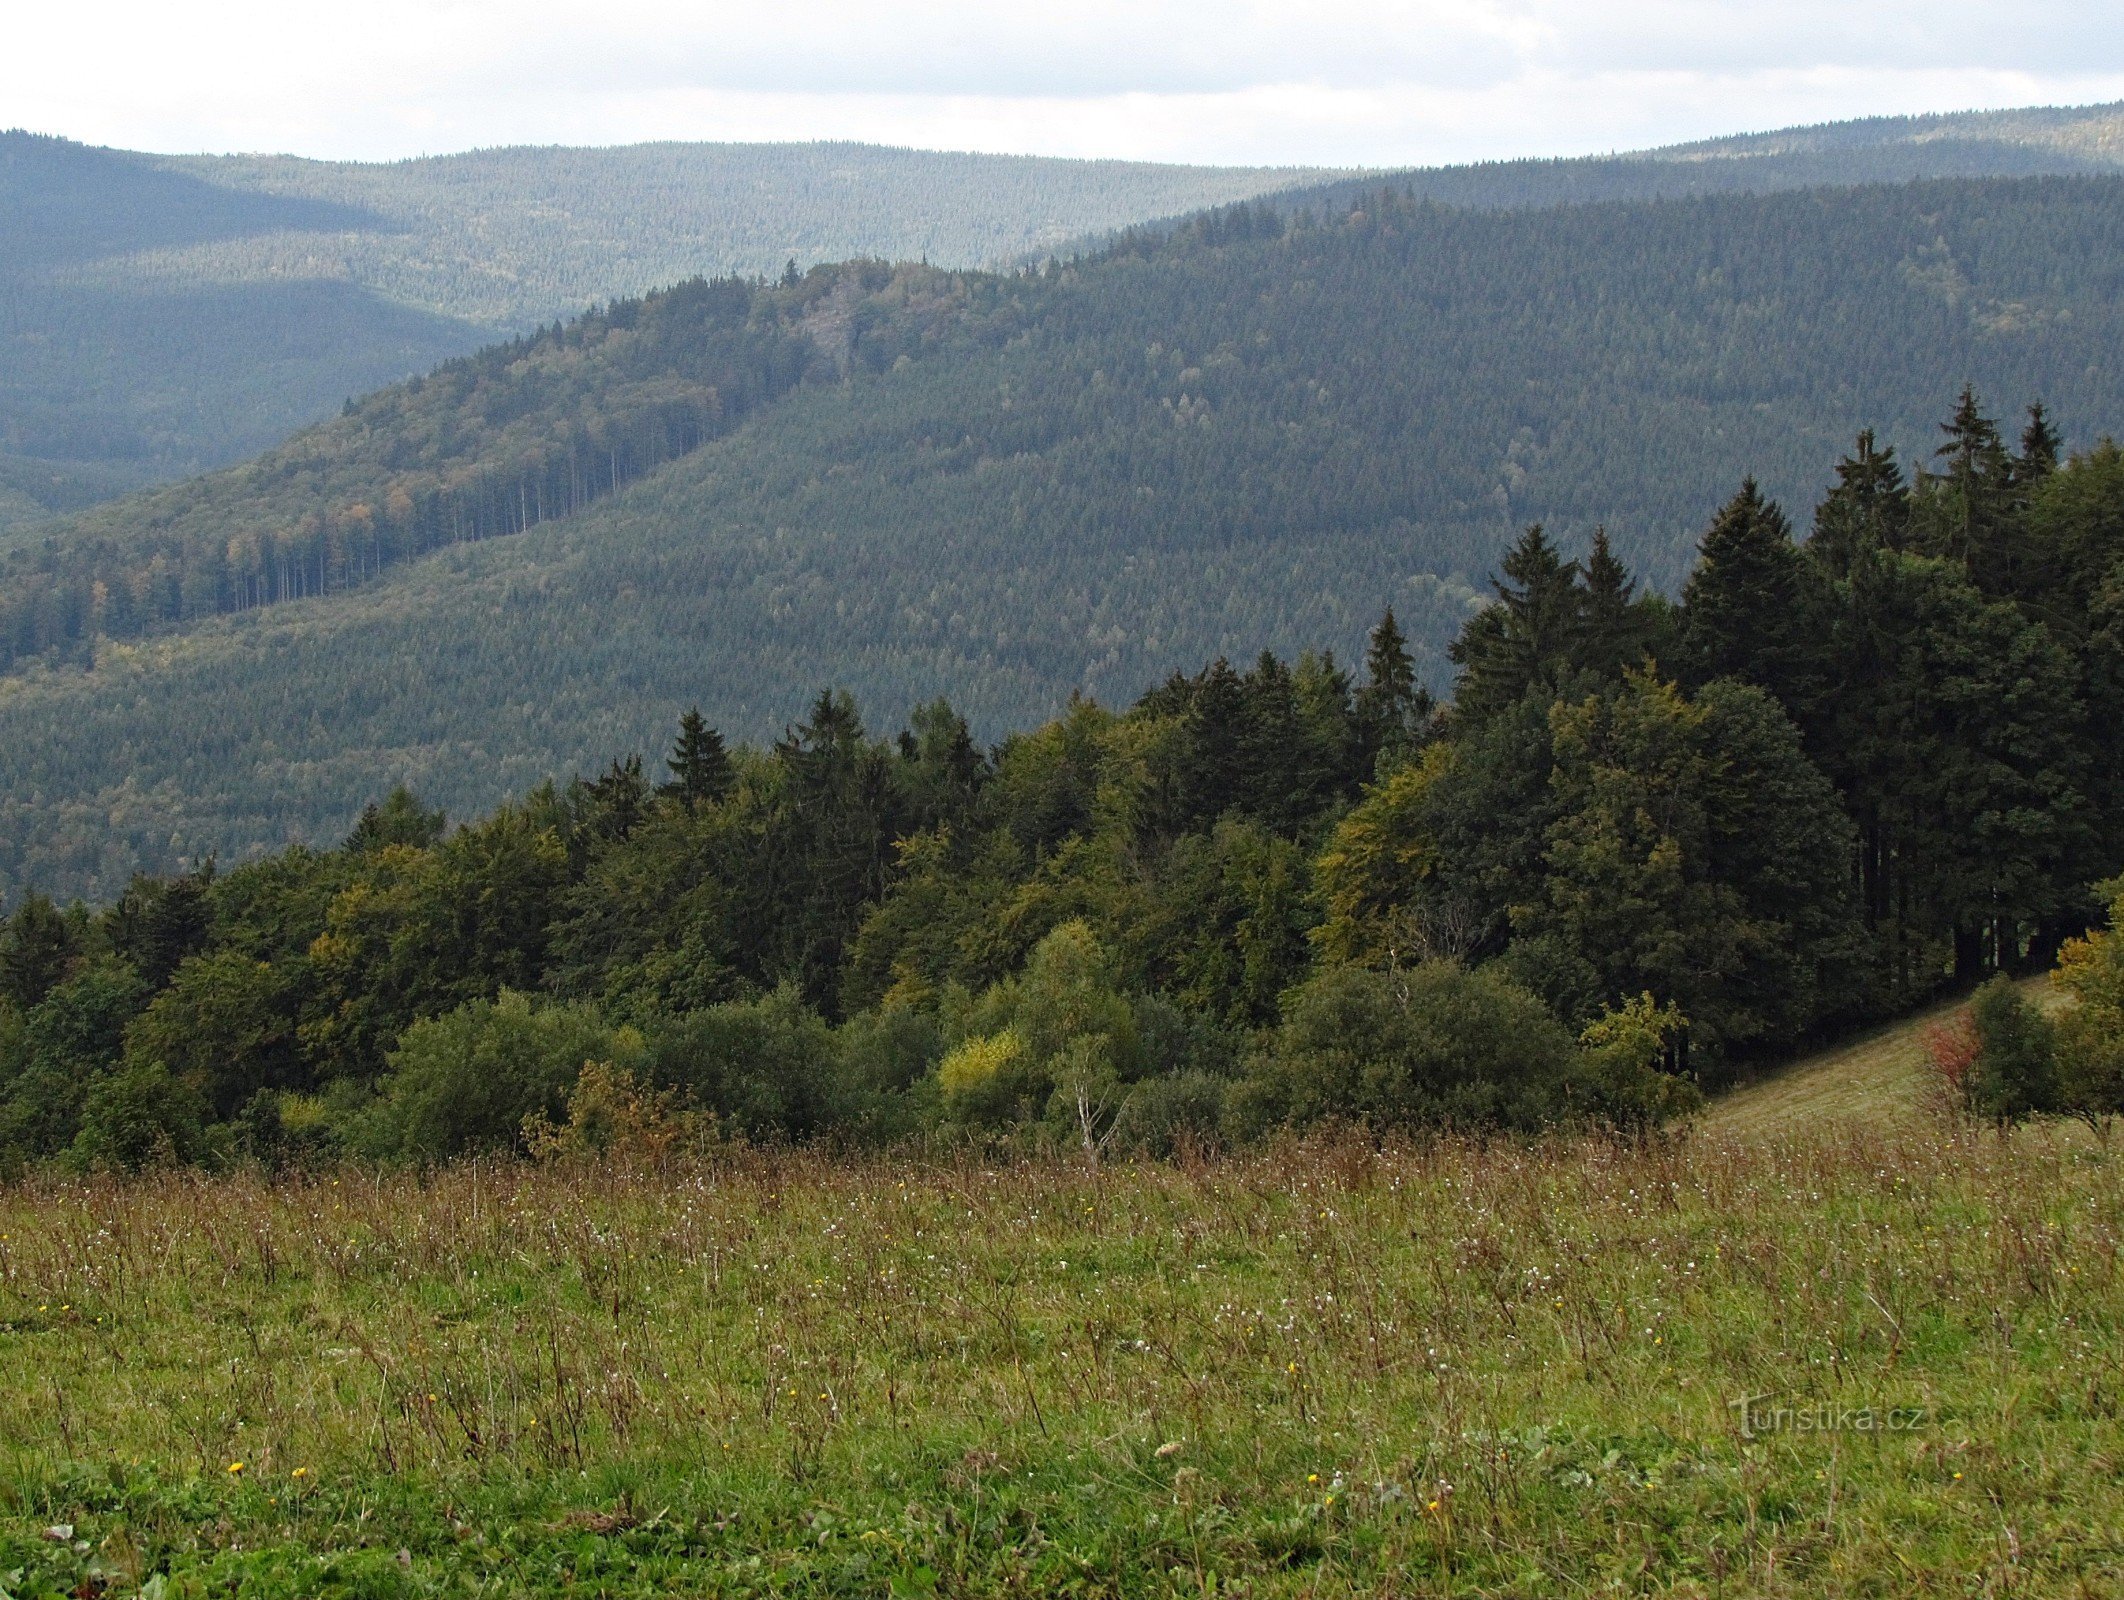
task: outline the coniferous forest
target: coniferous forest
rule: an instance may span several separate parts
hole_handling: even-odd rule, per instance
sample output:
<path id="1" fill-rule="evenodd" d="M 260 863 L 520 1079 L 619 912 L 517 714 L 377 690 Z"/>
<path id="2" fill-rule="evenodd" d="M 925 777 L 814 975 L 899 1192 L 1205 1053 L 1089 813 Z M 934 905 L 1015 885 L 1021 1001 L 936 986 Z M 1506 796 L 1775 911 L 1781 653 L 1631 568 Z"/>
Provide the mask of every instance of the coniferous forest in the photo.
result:
<path id="1" fill-rule="evenodd" d="M 1304 169 L 1213 168 L 974 155 L 838 144 L 655 144 L 609 149 L 499 149 L 395 163 L 326 162 L 267 156 L 158 156 L 0 130 L 0 542 L 60 512 L 249 457 L 334 411 L 343 400 L 609 300 L 701 275 L 774 274 L 784 265 L 876 256 L 964 267 L 1004 262 L 1072 238 L 1318 178 Z M 2036 170 L 2072 170 L 2073 165 L 2031 148 Z"/>
<path id="2" fill-rule="evenodd" d="M 587 1062 L 751 1139 L 864 1142 L 933 1129 L 1156 1152 L 1348 1118 L 1397 1128 L 1657 1123 L 1748 1066 L 1987 975 L 2044 967 L 2103 914 L 2096 886 L 2124 862 L 2124 456 L 2108 442 L 2066 458 L 2041 406 L 2004 431 L 1965 389 L 1928 460 L 1910 462 L 1861 433 L 1803 531 L 1750 479 L 1712 517 L 1677 598 L 1644 588 L 1602 536 L 1579 561 L 1530 526 L 1451 645 L 1452 695 L 1434 702 L 1390 611 L 1356 663 L 1322 650 L 1210 662 L 1115 710 L 1079 698 L 1057 719 L 986 748 L 943 699 L 885 733 L 829 688 L 771 745 L 733 743 L 693 712 L 661 744 L 455 825 L 402 789 L 373 802 L 342 844 L 134 882 L 102 910 L 24 898 L 0 938 L 0 1148 L 8 1162 L 443 1155 L 516 1146 L 567 1119 Z M 2050 1085 L 2048 1109 L 2117 1110 L 2113 1083 Z"/>
<path id="3" fill-rule="evenodd" d="M 57 514 L 254 455 L 358 394 L 599 303 L 698 276 L 775 274 L 784 266 L 873 257 L 967 268 L 1069 253 L 1120 228 L 1334 179 L 1319 169 L 1203 167 L 980 155 L 847 144 L 646 144 L 607 149 L 505 148 L 382 164 L 262 156 L 179 156 L 104 149 L 18 131 L 0 131 L 0 543 Z M 2115 173 L 2117 106 L 1871 120 L 1608 158 L 1499 162 L 1398 174 L 1397 183 L 1450 206 L 1510 208 L 1925 178 Z M 1331 186 L 1300 201 L 1316 210 L 1339 193 Z"/>
<path id="4" fill-rule="evenodd" d="M 1075 691 L 1112 704 L 1217 657 L 1361 651 L 1368 626 L 1391 603 L 1427 689 L 1449 688 L 1449 646 L 1520 527 L 1539 520 L 1569 557 L 1585 559 L 1598 527 L 1647 586 L 1676 594 L 1705 518 L 1747 469 L 1782 503 L 1813 504 L 1840 449 L 1864 425 L 1927 473 L 1938 410 L 1967 381 L 2004 412 L 2042 396 L 2070 448 L 2088 449 L 2124 402 L 2115 363 L 2120 180 L 2043 177 L 1482 212 L 1375 190 L 1333 210 L 1232 208 L 1042 268 L 992 274 L 859 263 L 689 286 L 605 309 L 381 392 L 246 466 L 85 512 L 0 562 L 0 890 L 116 896 L 130 876 L 339 837 L 373 794 L 403 784 L 459 816 L 655 740 L 693 703 L 735 739 L 771 740 L 810 684 L 841 684 L 883 725 L 946 693 L 984 744 L 1058 714 Z"/>

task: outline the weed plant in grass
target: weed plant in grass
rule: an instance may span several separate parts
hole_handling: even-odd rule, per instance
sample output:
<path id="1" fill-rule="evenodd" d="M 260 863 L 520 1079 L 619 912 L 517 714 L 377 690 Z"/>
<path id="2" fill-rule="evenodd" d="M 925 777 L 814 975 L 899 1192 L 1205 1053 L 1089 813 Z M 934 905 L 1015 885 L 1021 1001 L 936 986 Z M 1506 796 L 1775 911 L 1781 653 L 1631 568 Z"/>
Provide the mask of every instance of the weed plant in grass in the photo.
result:
<path id="1" fill-rule="evenodd" d="M 1662 1144 L 1301 1142 L 1208 1164 L 1108 1167 L 736 1152 L 675 1165 L 459 1165 L 431 1173 L 39 1182 L 0 1193 L 0 1587 L 10 1594 L 1216 1594 L 2103 1595 L 2124 1589 L 2122 1166 L 2094 1141 L 1933 1128 L 1870 1139 L 1848 1130 L 1753 1143 L 1704 1132 Z"/>

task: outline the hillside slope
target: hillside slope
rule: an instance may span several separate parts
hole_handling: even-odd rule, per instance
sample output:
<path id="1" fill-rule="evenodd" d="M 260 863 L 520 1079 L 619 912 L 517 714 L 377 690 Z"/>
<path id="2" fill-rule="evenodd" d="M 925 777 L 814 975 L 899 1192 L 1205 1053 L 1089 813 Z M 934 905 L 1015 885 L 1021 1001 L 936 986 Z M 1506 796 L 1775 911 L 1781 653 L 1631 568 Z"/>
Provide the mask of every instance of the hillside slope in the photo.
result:
<path id="1" fill-rule="evenodd" d="M 51 515 L 248 457 L 361 393 L 503 336 L 695 275 L 755 275 L 857 256 L 968 267 L 1070 252 L 1117 229 L 1252 196 L 1290 193 L 1290 205 L 1342 209 L 1370 180 L 1299 169 L 1210 168 L 899 150 L 849 144 L 650 144 L 608 149 L 510 148 L 375 165 L 264 156 L 165 156 L 106 150 L 18 133 L 0 133 L 0 547 Z M 2124 109 L 2098 106 L 1832 124 L 1599 159 L 1500 162 L 1395 174 L 1397 188 L 1459 207 L 1509 208 L 1931 178 L 2115 172 L 2124 161 Z"/>
<path id="2" fill-rule="evenodd" d="M 855 145 L 648 145 L 611 149 L 504 149 L 390 164 L 330 163 L 271 157 L 157 157 L 11 132 L 0 134 L 0 541 L 49 514 L 252 455 L 355 396 L 506 335 L 695 275 L 775 273 L 785 264 L 868 256 L 977 266 L 1080 235 L 1319 178 L 1320 173 L 917 152 Z"/>
<path id="3" fill-rule="evenodd" d="M 1728 158 L 1772 158 L 1801 155 L 1849 155 L 1855 152 L 1938 152 L 1984 146 L 1996 152 L 2019 151 L 2029 160 L 2076 162 L 2089 171 L 2124 169 L 2124 101 L 2077 107 L 2034 107 L 1975 112 L 1871 118 L 1736 135 L 1670 146 L 1640 154 L 1670 161 L 1704 162 Z"/>
<path id="4" fill-rule="evenodd" d="M 1573 546 L 1603 522 L 1642 574 L 1673 583 L 1711 509 L 1751 470 L 1802 514 L 1855 429 L 1871 423 L 1921 463 L 1955 391 L 1969 379 L 2001 410 L 2040 396 L 2081 444 L 2124 414 L 2124 377 L 2107 354 L 2123 345 L 2124 180 L 2048 179 L 1489 214 L 1392 204 L 1287 231 L 1232 213 L 1049 276 L 819 273 L 799 286 L 756 290 L 755 318 L 796 318 L 841 355 L 740 426 L 574 517 L 411 561 L 352 588 L 100 646 L 92 671 L 43 663 L 0 683 L 0 876 L 107 893 L 132 866 L 333 834 L 378 790 L 401 780 L 460 813 L 540 777 L 646 747 L 692 701 L 734 735 L 772 736 L 823 682 L 850 686 L 880 722 L 945 693 L 989 736 L 1052 712 L 1076 689 L 1125 701 L 1175 668 L 1325 642 L 1350 652 L 1384 603 L 1400 609 L 1434 684 L 1446 676 L 1441 651 L 1516 525 L 1543 517 Z M 11 571 L 0 595 L 46 594 L 27 614 L 92 640 L 97 550 L 168 588 L 155 528 L 116 519 Z M 947 277 L 965 303 L 911 334 L 892 306 Z M 308 504 L 322 527 L 347 507 L 322 495 Z M 291 509 L 325 477 L 292 475 Z"/>
<path id="5" fill-rule="evenodd" d="M 2124 102 L 2093 106 L 1864 119 L 1734 136 L 1602 157 L 1516 159 L 1359 175 L 1270 193 L 1263 198 L 1281 210 L 1347 208 L 1386 180 L 1399 192 L 1446 205 L 1488 210 L 1695 197 L 1957 178 L 2106 175 L 2124 172 Z"/>
<path id="6" fill-rule="evenodd" d="M 1794 1136 L 1835 1123 L 1861 1124 L 1878 1133 L 1905 1129 L 1932 1114 L 1936 1086 L 1925 1041 L 1929 1030 L 1950 1022 L 1968 1007 L 1967 997 L 1957 997 L 1792 1063 L 1720 1095 L 1695 1120 L 1695 1126 L 1722 1136 L 1748 1139 Z M 2044 975 L 2025 980 L 2021 987 L 2031 1000 L 2053 1012 L 2069 1001 Z"/>
<path id="7" fill-rule="evenodd" d="M 15 133 L 0 133 L 0 531 L 152 482 L 255 452 L 356 393 L 420 371 L 482 339 L 481 331 L 459 318 L 386 301 L 332 273 L 289 274 L 248 284 L 201 275 L 114 273 L 109 265 L 261 236 L 308 237 L 391 227 L 387 218 L 354 205 L 232 190 L 130 155 Z"/>

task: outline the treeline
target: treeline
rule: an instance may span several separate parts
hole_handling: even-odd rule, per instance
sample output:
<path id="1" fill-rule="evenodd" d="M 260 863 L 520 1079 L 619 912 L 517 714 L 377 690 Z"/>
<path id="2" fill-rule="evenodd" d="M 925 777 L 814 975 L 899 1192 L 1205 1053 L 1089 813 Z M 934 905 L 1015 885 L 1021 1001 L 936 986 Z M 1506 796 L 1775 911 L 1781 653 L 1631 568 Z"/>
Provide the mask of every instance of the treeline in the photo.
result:
<path id="1" fill-rule="evenodd" d="M 0 667 L 100 638 L 127 638 L 212 616 L 345 589 L 434 549 L 513 533 L 574 513 L 730 429 L 813 373 L 837 375 L 851 363 L 889 364 L 943 307 L 963 311 L 962 279 L 861 263 L 779 283 L 695 280 L 472 355 L 346 406 L 344 414 L 237 469 L 85 515 L 63 532 L 0 558 Z M 835 294 L 861 297 L 863 316 L 849 325 L 807 326 Z"/>
<path id="2" fill-rule="evenodd" d="M 1334 1118 L 1392 1127 L 1658 1121 L 1739 1066 L 1997 972 L 2043 966 L 2102 914 L 2093 887 L 2124 860 L 2124 453 L 2107 444 L 2062 464 L 2040 408 L 2011 442 L 1965 392 L 1935 462 L 1914 473 L 1862 435 L 1804 541 L 1751 482 L 1713 520 L 1679 602 L 1641 591 L 1603 538 L 1580 563 L 1530 528 L 1455 645 L 1455 700 L 1433 705 L 1390 612 L 1355 675 L 1325 652 L 1177 675 L 1120 713 L 1087 702 L 986 752 L 942 701 L 881 741 L 845 694 L 827 693 L 771 748 L 731 748 L 698 715 L 685 718 L 659 771 L 636 755 L 453 830 L 403 791 L 368 809 L 343 846 L 135 883 L 103 911 L 25 899 L 0 937 L 0 1148 L 11 1162 L 443 1155 L 597 1130 L 616 1104 L 663 1106 L 751 1138 L 891 1138 L 923 1130 L 1157 1150 Z"/>

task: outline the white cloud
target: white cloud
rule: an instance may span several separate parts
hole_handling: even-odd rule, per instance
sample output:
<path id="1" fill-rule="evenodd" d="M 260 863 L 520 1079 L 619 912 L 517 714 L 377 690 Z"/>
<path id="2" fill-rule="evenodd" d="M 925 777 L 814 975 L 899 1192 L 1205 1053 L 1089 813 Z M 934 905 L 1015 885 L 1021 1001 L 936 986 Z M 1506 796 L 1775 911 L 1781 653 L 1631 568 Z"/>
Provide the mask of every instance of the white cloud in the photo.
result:
<path id="1" fill-rule="evenodd" d="M 1303 6 L 1173 0 L 1082 0 L 1065 8 L 1005 7 L 988 0 L 816 0 L 800 8 L 647 0 L 379 0 L 360 7 L 113 0 L 96 7 L 43 7 L 13 19 L 0 68 L 0 118 L 101 143 L 156 149 L 268 149 L 367 159 L 514 142 L 612 143 L 651 138 L 858 138 L 901 144 L 1208 161 L 1399 164 L 1599 150 L 1858 115 L 2124 98 L 2124 37 L 2106 3 L 1877 0 L 1646 0 L 1628 5 L 1529 0 L 1318 0 Z"/>

